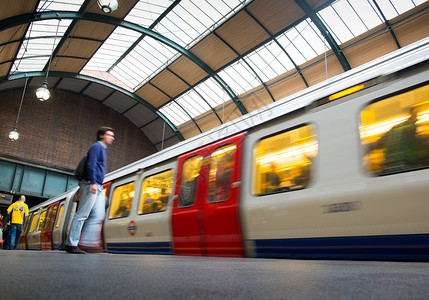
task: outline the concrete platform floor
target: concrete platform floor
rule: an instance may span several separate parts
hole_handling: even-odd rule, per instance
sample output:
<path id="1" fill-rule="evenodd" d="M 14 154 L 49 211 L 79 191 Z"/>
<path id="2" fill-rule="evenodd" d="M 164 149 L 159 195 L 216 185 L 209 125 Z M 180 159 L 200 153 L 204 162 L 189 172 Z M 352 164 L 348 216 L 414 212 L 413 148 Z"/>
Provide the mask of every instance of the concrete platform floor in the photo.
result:
<path id="1" fill-rule="evenodd" d="M 44 251 L 0 250 L 0 299 L 10 300 L 33 299 L 195 299 L 366 299 L 429 299 L 429 263 L 407 262 L 339 261 L 304 260 L 285 260 L 238 258 L 199 257 L 143 255 L 91 254 L 68 254 L 62 251 Z"/>

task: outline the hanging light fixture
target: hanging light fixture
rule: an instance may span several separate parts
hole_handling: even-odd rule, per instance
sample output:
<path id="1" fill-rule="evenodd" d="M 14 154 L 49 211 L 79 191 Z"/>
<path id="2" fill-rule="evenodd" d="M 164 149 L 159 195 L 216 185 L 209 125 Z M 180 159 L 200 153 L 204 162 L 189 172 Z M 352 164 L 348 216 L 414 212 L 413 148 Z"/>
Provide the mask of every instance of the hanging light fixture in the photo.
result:
<path id="1" fill-rule="evenodd" d="M 52 50 L 49 60 L 48 69 L 47 67 L 46 77 L 43 83 L 42 87 L 38 88 L 36 91 L 36 97 L 41 101 L 45 101 L 49 99 L 50 97 L 50 92 L 48 89 L 48 81 L 47 81 L 49 73 L 55 46 L 56 38 L 58 34 L 59 24 L 60 26 L 61 19 L 59 19 L 56 32 L 54 39 Z"/>
<path id="2" fill-rule="evenodd" d="M 22 97 L 21 99 L 19 108 L 17 117 L 14 128 L 13 129 L 9 134 L 9 138 L 11 141 L 15 141 L 18 140 L 19 136 L 19 134 L 17 130 L 17 127 L 20 113 L 24 97 L 27 85 L 28 79 L 27 77 L 25 83 L 23 92 Z"/>
<path id="3" fill-rule="evenodd" d="M 50 97 L 50 93 L 47 86 L 47 80 L 45 80 L 42 86 L 36 90 L 36 97 L 41 101 L 45 101 L 49 99 Z"/>
<path id="4" fill-rule="evenodd" d="M 104 13 L 111 13 L 117 10 L 119 6 L 119 4 L 117 0 L 97 0 L 97 3 Z"/>

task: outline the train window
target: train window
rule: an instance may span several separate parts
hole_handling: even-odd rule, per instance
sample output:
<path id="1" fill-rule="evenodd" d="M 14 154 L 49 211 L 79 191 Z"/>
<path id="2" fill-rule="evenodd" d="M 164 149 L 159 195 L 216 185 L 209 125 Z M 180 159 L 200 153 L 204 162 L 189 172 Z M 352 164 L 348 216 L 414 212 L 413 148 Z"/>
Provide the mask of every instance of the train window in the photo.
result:
<path id="1" fill-rule="evenodd" d="M 112 199 L 111 206 L 109 214 L 109 219 L 113 219 L 125 217 L 129 215 L 132 202 L 135 194 L 134 189 L 134 182 L 132 182 L 127 184 L 119 186 L 114 189 Z"/>
<path id="2" fill-rule="evenodd" d="M 52 207 L 50 207 L 47 212 L 46 222 L 44 224 L 43 229 L 42 227 L 43 230 L 49 228 L 49 225 L 51 222 L 53 210 Z"/>
<path id="3" fill-rule="evenodd" d="M 179 207 L 188 207 L 193 205 L 195 201 L 195 195 L 197 183 L 202 163 L 202 155 L 195 155 L 185 160 L 182 166 L 182 173 L 180 185 L 180 190 L 179 199 L 178 203 Z"/>
<path id="4" fill-rule="evenodd" d="M 35 230 L 37 223 L 38 225 L 39 214 L 33 214 L 33 217 L 31 223 L 30 232 L 33 232 Z"/>
<path id="5" fill-rule="evenodd" d="M 280 133 L 263 139 L 258 142 L 254 149 L 254 164 L 253 183 L 252 185 L 254 194 L 261 195 L 304 188 L 310 183 L 312 168 L 312 162 L 318 151 L 318 145 L 314 125 L 309 124 Z"/>
<path id="6" fill-rule="evenodd" d="M 49 218 L 46 222 L 45 229 L 52 229 L 55 222 L 55 221 L 57 214 L 58 208 L 58 204 L 57 204 L 50 208 L 50 214 Z"/>
<path id="7" fill-rule="evenodd" d="M 55 228 L 56 227 L 57 229 L 60 225 L 61 220 L 64 208 L 64 204 L 61 204 L 61 205 L 59 213 L 56 224 Z"/>
<path id="8" fill-rule="evenodd" d="M 46 214 L 47 212 L 45 211 L 40 214 L 39 222 L 37 227 L 37 231 L 39 231 L 43 228 L 44 222 L 46 218 Z"/>
<path id="9" fill-rule="evenodd" d="M 231 188 L 231 183 L 233 176 L 234 167 L 235 159 L 235 153 L 237 146 L 229 144 L 221 147 L 217 149 L 212 153 L 211 157 L 209 179 L 209 202 L 219 202 L 228 200 L 230 196 Z"/>
<path id="10" fill-rule="evenodd" d="M 429 85 L 427 85 L 371 104 L 367 106 L 361 111 L 360 122 L 360 135 L 363 152 L 363 164 L 368 173 L 374 175 L 381 175 L 395 173 L 429 166 Z"/>
<path id="11" fill-rule="evenodd" d="M 32 216 L 32 214 L 29 214 L 25 219 L 24 226 L 22 232 L 25 233 L 27 232 L 30 222 L 30 220 Z"/>
<path id="12" fill-rule="evenodd" d="M 172 190 L 173 173 L 172 169 L 164 172 L 153 175 L 146 178 L 143 182 L 141 192 L 139 205 L 138 214 L 144 214 L 156 212 L 165 211 L 167 207 L 168 201 L 170 195 Z"/>

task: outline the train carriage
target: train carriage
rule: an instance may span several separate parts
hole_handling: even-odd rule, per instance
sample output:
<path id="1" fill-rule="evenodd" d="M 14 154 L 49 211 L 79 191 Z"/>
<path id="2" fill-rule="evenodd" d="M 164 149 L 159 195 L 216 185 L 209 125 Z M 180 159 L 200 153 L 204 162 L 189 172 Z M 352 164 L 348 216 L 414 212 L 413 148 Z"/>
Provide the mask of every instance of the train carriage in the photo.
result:
<path id="1" fill-rule="evenodd" d="M 429 218 L 425 215 L 429 208 L 429 87 L 429 37 L 418 42 L 295 94 L 110 173 L 106 175 L 108 207 L 103 229 L 105 251 L 113 253 L 137 253 L 249 257 L 362 259 L 429 260 Z M 33 241 L 32 232 L 40 228 L 43 243 L 49 243 L 49 235 L 58 241 L 49 212 L 60 211 L 53 198 L 50 211 L 46 203 L 42 209 L 34 210 L 26 237 L 28 249 L 41 242 Z M 45 213 L 51 221 L 40 224 L 39 214 L 42 218 Z"/>
<path id="2" fill-rule="evenodd" d="M 26 218 L 22 233 L 20 244 L 20 249 L 39 250 L 50 250 L 61 249 L 70 227 L 71 221 L 77 206 L 78 196 L 79 198 L 78 188 L 76 188 L 46 201 L 29 209 L 29 214 Z"/>
<path id="3" fill-rule="evenodd" d="M 248 135 L 249 153 L 247 160 L 253 163 L 244 165 L 242 212 L 248 250 L 251 256 L 262 257 L 338 258 L 395 259 L 427 258 L 429 254 L 429 220 L 425 212 L 429 209 L 427 199 L 429 174 L 427 156 L 429 148 L 427 121 L 429 109 L 428 64 L 424 63 L 414 69 L 398 73 L 387 81 L 370 86 L 371 82 L 364 82 L 368 85 L 366 89 L 310 111 L 295 112 L 293 116 L 268 125 Z M 412 106 L 419 107 L 421 136 L 425 143 L 426 161 L 422 159 L 418 165 L 396 166 L 397 170 L 389 170 L 387 166 L 377 170 L 378 157 L 372 157 L 367 151 L 368 141 L 387 132 L 386 120 L 406 118 L 406 112 Z M 262 168 L 273 162 L 283 178 L 275 191 L 268 191 L 260 175 L 266 173 Z"/>

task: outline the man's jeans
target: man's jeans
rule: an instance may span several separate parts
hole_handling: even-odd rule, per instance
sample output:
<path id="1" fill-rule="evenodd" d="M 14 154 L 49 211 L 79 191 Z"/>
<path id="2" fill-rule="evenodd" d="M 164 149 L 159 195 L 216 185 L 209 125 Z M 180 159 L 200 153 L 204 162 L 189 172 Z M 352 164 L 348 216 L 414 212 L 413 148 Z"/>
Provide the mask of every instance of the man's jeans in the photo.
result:
<path id="1" fill-rule="evenodd" d="M 65 242 L 66 245 L 71 246 L 76 246 L 80 245 L 88 247 L 96 247 L 101 245 L 101 231 L 102 225 L 105 215 L 105 195 L 101 186 L 99 186 L 96 194 L 91 193 L 90 188 L 90 183 L 82 180 L 79 184 L 81 192 L 78 209 L 73 218 L 68 236 Z"/>
<path id="2" fill-rule="evenodd" d="M 11 225 L 10 238 L 10 249 L 17 249 L 18 246 L 19 248 L 19 244 L 23 226 L 21 225 L 23 224 L 16 224 L 12 223 Z"/>

